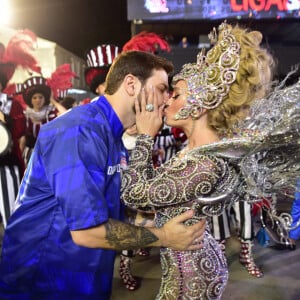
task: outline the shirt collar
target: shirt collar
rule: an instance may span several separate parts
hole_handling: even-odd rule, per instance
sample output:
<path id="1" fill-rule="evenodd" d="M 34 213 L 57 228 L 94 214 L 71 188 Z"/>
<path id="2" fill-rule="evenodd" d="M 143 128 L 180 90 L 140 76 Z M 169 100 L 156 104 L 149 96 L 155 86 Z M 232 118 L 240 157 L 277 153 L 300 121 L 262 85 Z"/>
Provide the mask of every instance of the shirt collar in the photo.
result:
<path id="1" fill-rule="evenodd" d="M 96 102 L 98 106 L 102 111 L 106 117 L 114 137 L 119 139 L 122 137 L 124 130 L 123 124 L 121 122 L 119 118 L 108 101 L 104 95 L 100 96 Z"/>

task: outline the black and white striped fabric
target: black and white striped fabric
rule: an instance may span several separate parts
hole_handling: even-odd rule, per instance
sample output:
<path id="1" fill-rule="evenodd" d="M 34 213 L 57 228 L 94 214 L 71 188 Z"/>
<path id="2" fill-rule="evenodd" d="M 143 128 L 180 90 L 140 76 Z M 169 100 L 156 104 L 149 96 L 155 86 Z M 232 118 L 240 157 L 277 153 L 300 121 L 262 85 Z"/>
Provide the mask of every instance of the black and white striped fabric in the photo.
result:
<path id="1" fill-rule="evenodd" d="M 210 218 L 209 223 L 211 230 L 211 232 L 214 238 L 219 241 L 222 241 L 230 237 L 231 236 L 230 231 L 230 226 L 228 214 L 226 210 L 224 210 L 224 211 L 221 215 L 217 216 L 212 216 L 214 217 Z"/>
<path id="2" fill-rule="evenodd" d="M 17 166 L 0 166 L 0 182 L 1 180 L 0 189 L 0 211 L 4 228 L 6 227 L 9 218 L 14 209 L 14 205 L 20 183 L 20 179 L 19 170 Z"/>
<path id="3" fill-rule="evenodd" d="M 171 130 L 171 127 L 164 125 L 163 129 L 159 132 L 155 139 L 154 150 L 158 150 L 159 149 L 163 150 L 163 156 L 159 157 L 161 165 L 167 161 L 179 151 L 184 146 L 179 147 L 177 142 Z"/>
<path id="4" fill-rule="evenodd" d="M 240 238 L 245 241 L 248 240 L 253 240 L 254 236 L 254 232 L 253 221 L 251 213 L 252 209 L 252 205 L 245 201 L 239 201 L 235 202 L 233 206 L 224 211 L 222 215 L 212 217 L 210 221 L 211 232 L 215 239 L 219 241 L 225 240 L 231 236 L 230 229 L 230 221 L 232 218 L 233 224 L 234 222 L 234 227 L 238 228 Z"/>

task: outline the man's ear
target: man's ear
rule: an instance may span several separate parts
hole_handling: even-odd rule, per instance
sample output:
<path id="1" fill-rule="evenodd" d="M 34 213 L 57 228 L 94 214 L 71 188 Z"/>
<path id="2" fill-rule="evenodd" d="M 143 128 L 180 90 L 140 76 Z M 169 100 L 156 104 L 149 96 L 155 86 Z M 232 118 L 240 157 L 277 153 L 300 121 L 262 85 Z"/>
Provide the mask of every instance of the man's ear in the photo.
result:
<path id="1" fill-rule="evenodd" d="M 141 83 L 139 79 L 135 76 L 131 74 L 128 74 L 124 79 L 124 86 L 128 95 L 136 97 L 139 93 L 141 89 Z"/>

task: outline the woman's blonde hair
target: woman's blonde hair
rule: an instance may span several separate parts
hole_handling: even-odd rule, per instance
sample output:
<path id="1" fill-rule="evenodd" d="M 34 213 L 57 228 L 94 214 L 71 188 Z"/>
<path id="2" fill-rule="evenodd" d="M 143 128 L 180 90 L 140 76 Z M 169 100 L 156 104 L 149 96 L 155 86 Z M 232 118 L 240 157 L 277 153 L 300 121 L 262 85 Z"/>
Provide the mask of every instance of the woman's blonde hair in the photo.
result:
<path id="1" fill-rule="evenodd" d="M 241 118 L 245 115 L 245 112 L 251 103 L 255 100 L 264 97 L 270 88 L 275 64 L 272 56 L 268 51 L 261 46 L 262 36 L 260 32 L 242 28 L 237 25 L 231 29 L 231 33 L 240 45 L 240 61 L 236 76 L 236 80 L 231 84 L 229 92 L 220 104 L 214 109 L 208 111 L 208 124 L 221 135 L 226 135 L 230 132 L 233 125 Z"/>

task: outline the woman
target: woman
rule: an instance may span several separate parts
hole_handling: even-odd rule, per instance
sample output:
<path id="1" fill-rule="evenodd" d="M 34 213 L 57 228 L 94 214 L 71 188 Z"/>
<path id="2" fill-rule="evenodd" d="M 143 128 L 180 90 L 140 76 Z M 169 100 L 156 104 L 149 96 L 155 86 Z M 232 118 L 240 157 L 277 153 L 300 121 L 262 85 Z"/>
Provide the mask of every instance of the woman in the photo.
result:
<path id="1" fill-rule="evenodd" d="M 252 32 L 222 23 L 219 27 L 219 37 L 214 30 L 209 36 L 216 45 L 204 56 L 203 51 L 198 55 L 197 63 L 184 65 L 180 73 L 173 77 L 174 90 L 164 109 L 165 123 L 170 126 L 180 128 L 188 138 L 187 146 L 159 168 L 154 169 L 151 159 L 154 135 L 153 128 L 154 124 L 161 125 L 158 121 L 163 113 L 158 109 L 155 97 L 149 99 L 147 104 L 143 95 L 140 105 L 136 102 L 138 136 L 135 149 L 131 156 L 129 168 L 124 171 L 122 197 L 126 205 L 137 208 L 148 207 L 156 210 L 156 226 L 160 227 L 172 217 L 193 207 L 196 211 L 193 223 L 206 217 L 221 214 L 229 203 L 234 201 L 240 180 L 238 164 L 241 154 L 237 147 L 243 146 L 243 139 L 233 137 L 235 122 L 244 117 L 248 107 L 255 99 L 264 95 L 271 80 L 273 59 L 260 45 L 263 36 L 258 32 Z M 228 271 L 224 255 L 219 245 L 207 228 L 203 241 L 202 250 L 181 252 L 166 248 L 161 248 L 162 281 L 157 299 L 220 299 L 225 288 L 228 278 Z M 158 115 L 156 121 L 154 115 Z"/>
<path id="2" fill-rule="evenodd" d="M 25 135 L 22 139 L 21 147 L 26 165 L 28 164 L 34 146 L 41 126 L 57 117 L 58 111 L 55 107 L 50 104 L 51 88 L 47 84 L 45 78 L 39 76 L 35 76 L 28 79 L 23 83 L 23 92 L 22 92 L 24 100 L 27 105 L 25 112 L 26 122 L 26 131 Z"/>

